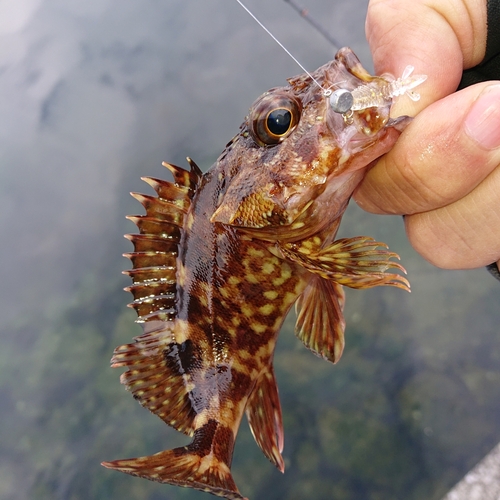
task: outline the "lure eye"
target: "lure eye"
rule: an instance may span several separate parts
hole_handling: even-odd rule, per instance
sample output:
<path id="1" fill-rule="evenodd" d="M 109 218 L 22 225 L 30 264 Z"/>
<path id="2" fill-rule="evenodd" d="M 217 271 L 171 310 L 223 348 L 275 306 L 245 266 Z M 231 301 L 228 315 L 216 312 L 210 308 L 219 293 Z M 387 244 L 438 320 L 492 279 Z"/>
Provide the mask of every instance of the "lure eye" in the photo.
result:
<path id="1" fill-rule="evenodd" d="M 271 90 L 270 93 L 264 95 L 252 106 L 250 116 L 250 132 L 256 143 L 262 146 L 268 146 L 275 145 L 283 141 L 297 126 L 300 118 L 301 110 L 300 102 L 293 97 L 285 94 L 279 95 L 273 94 Z"/>

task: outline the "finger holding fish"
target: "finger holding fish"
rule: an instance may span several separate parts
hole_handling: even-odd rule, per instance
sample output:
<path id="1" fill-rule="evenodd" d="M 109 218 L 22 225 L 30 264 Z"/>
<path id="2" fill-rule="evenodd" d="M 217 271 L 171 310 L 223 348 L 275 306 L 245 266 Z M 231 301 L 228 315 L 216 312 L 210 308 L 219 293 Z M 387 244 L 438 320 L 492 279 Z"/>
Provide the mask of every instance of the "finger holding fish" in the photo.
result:
<path id="1" fill-rule="evenodd" d="M 375 213 L 404 214 L 409 241 L 421 255 L 435 265 L 446 268 L 471 268 L 487 265 L 500 257 L 500 238 L 497 231 L 500 206 L 498 199 L 498 171 L 500 163 L 500 87 L 496 81 L 480 83 L 454 93 L 464 70 L 479 63 L 484 57 L 486 41 L 486 3 L 473 1 L 456 2 L 456 10 L 449 9 L 451 5 L 432 2 L 404 2 L 380 0 L 371 2 L 367 20 L 367 32 L 377 69 L 381 71 L 392 71 L 409 61 L 418 68 L 424 64 L 430 80 L 421 89 L 422 98 L 411 112 L 420 112 L 402 135 L 393 149 L 376 163 L 357 189 L 354 198 L 363 209 Z M 433 57 L 439 52 L 440 58 Z"/>

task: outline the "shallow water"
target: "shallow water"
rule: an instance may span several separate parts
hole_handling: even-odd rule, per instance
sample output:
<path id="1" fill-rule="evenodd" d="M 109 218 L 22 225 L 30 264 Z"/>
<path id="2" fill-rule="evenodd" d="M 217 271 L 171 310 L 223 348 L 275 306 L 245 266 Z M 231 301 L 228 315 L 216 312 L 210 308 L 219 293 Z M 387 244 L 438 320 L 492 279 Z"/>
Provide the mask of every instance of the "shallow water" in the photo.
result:
<path id="1" fill-rule="evenodd" d="M 124 307 L 130 298 L 120 290 L 129 280 L 119 273 L 129 265 L 120 255 L 131 248 L 121 235 L 135 229 L 123 216 L 142 210 L 127 192 L 148 190 L 139 179 L 143 174 L 167 178 L 162 159 L 182 165 L 187 154 L 207 169 L 239 126 L 250 104 L 259 94 L 301 71 L 235 2 L 214 0 L 210 2 L 103 0 L 18 0 L 0 6 L 0 229 L 3 236 L 0 373 L 0 499 L 169 499 L 208 498 L 205 494 L 137 479 L 101 468 L 99 461 L 148 454 L 185 443 L 184 438 L 141 409 L 119 383 L 119 371 L 108 368 L 112 349 L 138 333 L 133 312 Z M 500 368 L 498 283 L 482 269 L 464 272 L 441 271 L 424 262 L 407 244 L 400 218 L 371 216 L 351 206 L 343 222 L 342 235 L 366 234 L 386 242 L 401 255 L 412 285 L 412 295 L 393 289 L 347 292 L 347 348 L 336 367 L 314 357 L 293 336 L 293 317 L 286 321 L 276 355 L 276 370 L 284 413 L 286 474 L 281 476 L 263 456 L 243 423 L 234 457 L 234 474 L 240 490 L 251 498 L 284 499 L 337 499 L 438 499 L 500 440 Z M 333 49 L 282 1 L 258 0 L 248 4 L 309 70 L 331 60 Z M 370 58 L 363 31 L 366 1 L 309 1 L 309 10 L 370 67 Z"/>

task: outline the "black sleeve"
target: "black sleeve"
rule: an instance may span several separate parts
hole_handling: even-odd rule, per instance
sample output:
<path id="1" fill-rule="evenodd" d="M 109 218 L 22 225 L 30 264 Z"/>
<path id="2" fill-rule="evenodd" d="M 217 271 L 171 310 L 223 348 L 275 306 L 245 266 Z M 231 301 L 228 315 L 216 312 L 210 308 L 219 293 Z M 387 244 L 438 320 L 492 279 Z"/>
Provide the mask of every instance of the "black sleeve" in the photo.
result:
<path id="1" fill-rule="evenodd" d="M 500 79 L 500 0 L 487 0 L 487 40 L 485 57 L 479 65 L 464 71 L 459 87 L 459 89 L 466 87 L 473 84 L 489 80 L 496 80 Z"/>
<path id="2" fill-rule="evenodd" d="M 500 80 L 500 0 L 487 0 L 487 40 L 485 57 L 479 65 L 464 71 L 459 87 L 459 89 L 481 82 L 491 80 Z M 492 263 L 486 267 L 493 276 L 500 281 L 500 272 L 496 263 Z"/>

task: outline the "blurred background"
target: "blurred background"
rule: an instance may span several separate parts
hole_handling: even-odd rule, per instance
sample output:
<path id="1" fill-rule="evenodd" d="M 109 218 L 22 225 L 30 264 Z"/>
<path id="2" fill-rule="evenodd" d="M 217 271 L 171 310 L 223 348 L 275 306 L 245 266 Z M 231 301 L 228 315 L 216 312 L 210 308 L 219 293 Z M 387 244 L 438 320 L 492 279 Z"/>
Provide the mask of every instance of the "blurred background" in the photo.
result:
<path id="1" fill-rule="evenodd" d="M 302 71 L 234 1 L 146 0 L 0 0 L 0 231 L 2 235 L 0 325 L 0 499 L 78 499 L 190 500 L 208 498 L 207 494 L 150 482 L 102 468 L 100 461 L 150 454 L 189 441 L 140 407 L 119 383 L 120 370 L 108 368 L 113 348 L 140 333 L 133 311 L 125 307 L 131 298 L 121 290 L 130 281 L 120 273 L 130 264 L 120 256 L 132 247 L 121 235 L 136 228 L 124 215 L 142 213 L 142 207 L 128 195 L 129 191 L 150 192 L 139 176 L 168 177 L 162 159 L 184 166 L 186 154 L 207 170 L 237 130 L 253 100 L 265 90 Z M 500 440 L 500 398 L 499 285 L 485 270 L 441 271 L 424 262 L 407 244 L 401 218 L 368 215 L 352 204 L 342 225 L 342 236 L 371 235 L 400 254 L 412 284 L 412 294 L 390 288 L 346 292 L 347 346 L 342 360 L 334 366 L 311 355 L 293 335 L 293 314 L 281 332 L 275 363 L 284 415 L 286 472 L 283 476 L 264 458 L 243 422 L 235 452 L 233 472 L 241 492 L 252 499 L 332 499 L 339 500 L 438 499 Z M 283 0 L 248 0 L 248 5 L 310 71 L 331 59 L 335 50 Z M 372 62 L 364 36 L 365 0 L 300 0 L 342 44 L 351 46 L 369 70 Z"/>

